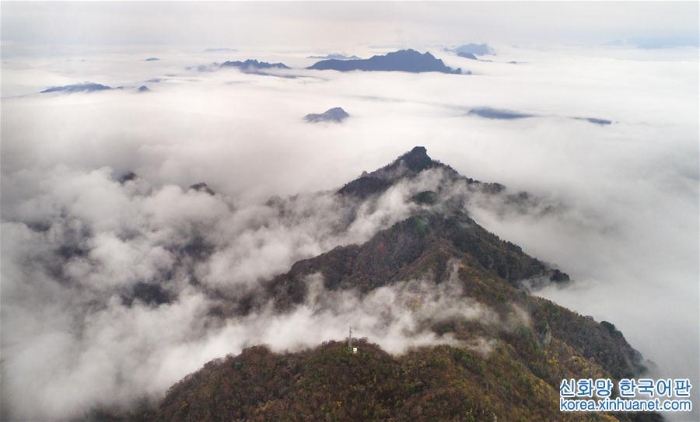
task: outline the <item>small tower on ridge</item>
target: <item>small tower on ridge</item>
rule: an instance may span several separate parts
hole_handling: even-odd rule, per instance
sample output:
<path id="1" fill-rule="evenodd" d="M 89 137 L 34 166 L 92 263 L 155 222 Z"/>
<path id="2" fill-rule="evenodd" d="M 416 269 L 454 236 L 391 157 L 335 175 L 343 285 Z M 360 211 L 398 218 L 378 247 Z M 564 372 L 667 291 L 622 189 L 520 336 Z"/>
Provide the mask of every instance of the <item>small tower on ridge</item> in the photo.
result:
<path id="1" fill-rule="evenodd" d="M 357 347 L 353 347 L 352 328 L 353 327 L 349 327 L 348 346 L 348 350 L 352 352 L 353 354 L 357 353 Z"/>

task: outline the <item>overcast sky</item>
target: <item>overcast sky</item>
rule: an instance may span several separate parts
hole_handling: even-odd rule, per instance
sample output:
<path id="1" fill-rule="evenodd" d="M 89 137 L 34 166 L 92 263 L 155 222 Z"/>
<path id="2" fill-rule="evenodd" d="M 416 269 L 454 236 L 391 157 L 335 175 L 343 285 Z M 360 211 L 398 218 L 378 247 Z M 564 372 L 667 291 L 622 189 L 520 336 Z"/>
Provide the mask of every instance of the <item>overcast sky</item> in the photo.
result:
<path id="1" fill-rule="evenodd" d="M 639 38 L 663 39 L 663 43 L 698 43 L 698 2 L 432 2 L 217 2 L 213 3 L 193 2 L 2 2 L 2 47 L 13 45 L 85 45 L 98 46 L 177 45 L 266 48 L 353 47 L 360 45 L 410 46 L 416 44 L 455 44 L 480 41 L 515 44 L 596 44 L 622 39 Z"/>

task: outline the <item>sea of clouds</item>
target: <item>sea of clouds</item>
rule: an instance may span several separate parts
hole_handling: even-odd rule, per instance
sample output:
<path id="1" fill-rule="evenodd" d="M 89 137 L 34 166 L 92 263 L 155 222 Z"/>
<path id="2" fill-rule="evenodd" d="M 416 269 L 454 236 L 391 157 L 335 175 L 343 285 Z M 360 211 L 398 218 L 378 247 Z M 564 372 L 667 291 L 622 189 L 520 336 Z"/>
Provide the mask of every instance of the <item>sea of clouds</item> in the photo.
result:
<path id="1" fill-rule="evenodd" d="M 471 70 L 473 75 L 307 71 L 311 53 L 239 52 L 204 53 L 200 50 L 84 51 L 67 54 L 10 54 L 2 63 L 2 252 L 2 419 L 35 420 L 76 418 L 95 406 L 127 405 L 142 397 L 158 397 L 173 383 L 212 359 L 260 342 L 284 351 L 346 336 L 347 325 L 396 354 L 414 345 L 453 341 L 415 330 L 425 316 L 401 307 L 408 293 L 387 288 L 366 299 L 323 292 L 284 318 L 264 312 L 254 317 L 223 319 L 211 313 L 226 298 L 242 296 L 261 281 L 287 271 L 293 263 L 343 245 L 359 243 L 409 215 L 416 205 L 407 200 L 420 187 L 400 185 L 370 203 L 340 198 L 332 193 L 344 183 L 386 164 L 418 144 L 426 147 L 430 156 L 477 180 L 503 183 L 512 192 L 527 191 L 537 198 L 523 208 L 493 196 L 473 194 L 469 202 L 470 215 L 492 232 L 570 274 L 574 282 L 566 288 L 549 287 L 536 293 L 578 312 L 614 323 L 633 346 L 656 364 L 654 376 L 690 378 L 700 384 L 698 228 L 698 49 L 651 50 L 556 48 L 541 50 L 498 46 L 499 53 L 490 63 L 463 59 L 438 49 L 432 51 L 450 66 Z M 264 76 L 229 70 L 197 71 L 197 65 L 249 58 L 284 63 L 295 68 Z M 89 81 L 123 89 L 92 93 L 38 94 L 45 88 Z M 158 283 L 168 300 L 160 304 L 126 300 L 136 286 Z M 352 116 L 341 124 L 308 124 L 303 116 L 341 106 Z M 467 114 L 476 107 L 490 107 L 536 115 L 518 120 L 487 119 Z M 351 306 L 330 316 L 318 307 L 330 299 Z M 490 310 L 470 303 L 464 317 L 487 318 Z M 451 294 L 442 292 L 427 301 L 445 307 Z M 216 195 L 187 188 L 205 181 Z M 613 125 L 597 125 L 575 117 L 609 119 Z M 202 247 L 203 256 L 181 253 L 188 247 Z M 136 172 L 136 180 L 118 181 L 126 172 Z M 417 293 L 425 291 L 425 281 L 414 281 Z M 348 52 L 368 57 L 369 50 Z M 144 84 L 150 92 L 136 92 Z M 392 312 L 376 314 L 384 306 Z"/>

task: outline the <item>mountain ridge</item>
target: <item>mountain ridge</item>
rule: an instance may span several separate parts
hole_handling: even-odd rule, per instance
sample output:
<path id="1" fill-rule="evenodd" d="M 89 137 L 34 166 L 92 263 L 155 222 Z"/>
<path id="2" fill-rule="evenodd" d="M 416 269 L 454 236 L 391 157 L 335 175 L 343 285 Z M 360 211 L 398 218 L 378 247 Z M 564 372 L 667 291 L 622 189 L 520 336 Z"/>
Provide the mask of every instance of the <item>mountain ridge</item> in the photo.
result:
<path id="1" fill-rule="evenodd" d="M 396 318 L 412 318 L 410 336 L 428 336 L 432 342 L 391 355 L 370 340 L 358 339 L 352 344 L 360 350 L 355 354 L 342 342 L 330 340 L 317 346 L 276 353 L 263 345 L 251 345 L 238 355 L 217 359 L 172 386 L 161 401 L 131 413 L 130 420 L 208 421 L 221 420 L 426 420 L 489 421 L 495 419 L 519 421 L 543 420 L 660 421 L 658 414 L 560 414 L 558 404 L 559 383 L 565 378 L 631 378 L 646 372 L 645 361 L 611 322 L 596 321 L 528 293 L 523 281 L 536 279 L 544 283 L 568 283 L 568 275 L 526 254 L 519 246 L 496 237 L 470 218 L 464 203 L 445 201 L 439 183 L 435 189 L 413 194 L 414 212 L 360 243 L 340 246 L 311 258 L 296 261 L 287 272 L 268 279 L 239 299 L 228 299 L 230 308 L 219 310 L 223 318 L 245 318 L 271 310 L 282 319 L 300 310 L 331 315 L 350 298 L 360 304 L 378 296 L 393 298 L 384 313 L 388 326 Z M 443 183 L 463 183 L 483 189 L 487 185 L 460 175 L 450 167 L 431 159 L 420 145 L 380 169 L 364 175 L 334 192 L 338 197 L 353 201 L 369 199 L 396 185 L 440 173 Z M 347 188 L 362 179 L 388 184 L 384 190 Z"/>
<path id="2" fill-rule="evenodd" d="M 283 63 L 275 63 L 261 62 L 257 60 L 253 59 L 248 59 L 244 61 L 227 61 L 221 64 L 219 67 L 224 68 L 237 68 L 244 72 L 248 72 L 252 73 L 263 70 L 276 69 L 291 69 Z"/>
<path id="3" fill-rule="evenodd" d="M 375 55 L 368 59 L 344 60 L 333 59 L 320 61 L 306 69 L 319 70 L 326 70 L 349 71 L 357 70 L 364 71 L 401 71 L 414 73 L 429 72 L 436 72 L 452 74 L 462 74 L 461 69 L 453 69 L 445 65 L 443 61 L 436 58 L 428 52 L 422 54 L 413 49 L 410 49 L 387 53 L 386 55 Z"/>
<path id="4" fill-rule="evenodd" d="M 470 184 L 482 185 L 483 190 L 495 193 L 502 191 L 505 187 L 498 183 L 486 183 L 461 175 L 450 166 L 434 160 L 427 155 L 427 149 L 422 146 L 416 146 L 410 151 L 405 153 L 389 164 L 370 173 L 364 172 L 361 176 L 346 184 L 337 191 L 339 195 L 363 198 L 383 192 L 399 179 L 414 177 L 424 170 L 438 168 L 443 169 L 450 178 L 463 180 Z"/>

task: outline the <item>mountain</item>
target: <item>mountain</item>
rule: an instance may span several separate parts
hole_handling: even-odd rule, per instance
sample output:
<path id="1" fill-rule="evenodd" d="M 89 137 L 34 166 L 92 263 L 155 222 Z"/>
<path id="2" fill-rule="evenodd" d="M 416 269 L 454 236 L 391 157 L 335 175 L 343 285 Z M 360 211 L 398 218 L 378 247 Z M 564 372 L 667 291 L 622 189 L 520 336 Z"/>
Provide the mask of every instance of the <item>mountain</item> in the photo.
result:
<path id="1" fill-rule="evenodd" d="M 114 89 L 108 86 L 96 83 L 86 82 L 84 83 L 67 85 L 63 86 L 53 86 L 41 91 L 41 93 L 64 92 L 64 93 L 85 92 L 93 92 L 100 91 L 109 90 Z"/>
<path id="2" fill-rule="evenodd" d="M 242 62 L 240 61 L 227 61 L 221 64 L 220 67 L 223 68 L 231 67 L 240 69 L 242 71 L 247 72 L 254 73 L 260 70 L 279 69 L 291 69 L 282 63 L 276 63 L 260 62 L 256 60 L 248 59 Z"/>
<path id="3" fill-rule="evenodd" d="M 463 52 L 459 52 L 457 55 L 460 57 L 467 58 L 473 60 L 478 60 L 478 59 L 473 53 Z"/>
<path id="4" fill-rule="evenodd" d="M 431 159 L 427 154 L 426 147 L 416 146 L 410 151 L 402 155 L 391 163 L 370 173 L 365 172 L 358 178 L 348 183 L 338 190 L 339 195 L 366 199 L 371 196 L 383 193 L 401 180 L 414 179 L 426 170 L 439 170 L 443 177 L 443 182 L 439 188 L 448 192 L 454 185 L 460 181 L 464 182 L 467 186 L 489 194 L 499 194 L 506 188 L 498 183 L 484 183 L 461 175 L 449 166 Z M 419 195 L 418 202 L 435 202 L 429 200 L 432 195 Z M 460 198 L 452 206 L 459 207 L 464 206 L 464 198 Z M 455 198 L 448 198 L 447 203 Z"/>
<path id="5" fill-rule="evenodd" d="M 485 55 L 494 55 L 495 51 L 487 44 L 480 44 L 468 43 L 470 44 L 463 45 L 456 47 L 453 51 L 459 54 L 471 54 L 476 56 Z"/>
<path id="6" fill-rule="evenodd" d="M 478 107 L 470 110 L 467 115 L 480 117 L 488 119 L 503 120 L 514 120 L 535 117 L 539 115 L 504 109 L 497 109 L 489 107 Z M 583 121 L 601 126 L 606 126 L 612 124 L 614 121 L 606 119 L 589 117 L 567 117 L 576 120 Z"/>
<path id="7" fill-rule="evenodd" d="M 490 233 L 470 217 L 463 195 L 502 195 L 505 188 L 464 177 L 448 166 L 431 159 L 424 147 L 416 147 L 386 166 L 353 180 L 334 193 L 345 201 L 366 203 L 389 192 L 409 189 L 414 207 L 410 215 L 362 243 L 340 246 L 315 257 L 296 262 L 289 271 L 263 282 L 261 287 L 220 313 L 236 318 L 271 310 L 283 317 L 304 308 L 329 317 L 350 303 L 358 306 L 382 296 L 390 301 L 382 306 L 385 324 L 392 325 L 397 313 L 413 320 L 412 335 L 437 339 L 430 344 L 414 348 L 401 355 L 391 355 L 367 339 L 354 339 L 355 352 L 345 342 L 331 341 L 303 351 L 276 353 L 261 345 L 252 345 L 241 353 L 214 360 L 174 385 L 156 407 L 137 410 L 130 419 L 173 421 L 262 420 L 359 420 L 562 421 L 659 421 L 659 415 L 642 413 L 560 413 L 559 408 L 559 386 L 563 378 L 631 378 L 645 371 L 642 357 L 610 322 L 599 322 L 527 293 L 528 282 L 569 283 L 568 275 L 526 254 L 521 248 Z M 153 300 L 160 300 L 159 292 L 144 292 Z"/>
<path id="8" fill-rule="evenodd" d="M 539 363 L 542 375 L 535 375 L 516 348 L 506 344 L 485 358 L 479 351 L 450 346 L 427 347 L 415 349 L 402 356 L 389 355 L 376 345 L 361 339 L 355 342 L 358 352 L 351 353 L 345 343 L 332 341 L 302 352 L 277 354 L 260 345 L 246 349 L 238 356 L 229 356 L 209 363 L 201 370 L 172 387 L 159 409 L 148 414 L 143 419 L 163 421 L 274 421 L 281 420 L 304 421 L 482 421 L 488 422 L 497 420 L 518 421 L 662 421 L 657 414 L 562 413 L 552 407 L 558 402 L 558 389 L 554 389 L 540 377 L 550 372 L 543 361 Z M 536 353 L 544 353 L 537 348 L 551 349 L 536 338 L 523 339 L 523 345 Z M 551 358 L 577 358 L 562 353 Z M 574 369 L 565 376 L 581 371 Z"/>
<path id="9" fill-rule="evenodd" d="M 415 73 L 428 72 L 438 72 L 452 74 L 458 74 L 462 73 L 460 68 L 455 70 L 445 65 L 442 60 L 436 58 L 431 54 L 427 52 L 422 54 L 412 49 L 393 52 L 382 56 L 376 55 L 368 59 L 352 60 L 339 60 L 335 59 L 319 61 L 307 69 L 322 70 L 352 71 L 356 70 L 367 71 L 399 71 Z"/>
<path id="10" fill-rule="evenodd" d="M 354 56 L 356 55 L 351 56 L 347 56 L 343 54 L 333 53 L 322 56 L 308 56 L 307 58 L 313 59 L 334 60 L 360 60 L 360 57 Z"/>
<path id="11" fill-rule="evenodd" d="M 603 126 L 612 124 L 614 122 L 613 121 L 606 119 L 599 118 L 583 117 L 574 117 L 575 120 L 580 120 L 599 125 Z"/>
<path id="12" fill-rule="evenodd" d="M 407 153 L 401 156 L 390 164 L 370 173 L 363 173 L 359 178 L 352 181 L 341 188 L 338 192 L 340 195 L 353 196 L 364 198 L 371 195 L 383 192 L 393 185 L 398 180 L 405 177 L 414 177 L 422 171 L 429 169 L 443 166 L 447 169 L 450 175 L 455 176 L 457 172 L 439 163 L 432 160 L 427 154 L 427 150 L 423 147 L 417 146 Z"/>
<path id="13" fill-rule="evenodd" d="M 481 107 L 472 109 L 467 113 L 470 115 L 475 115 L 483 118 L 492 119 L 510 120 L 534 117 L 534 115 L 515 111 L 508 110 L 496 109 L 488 107 Z"/>
<path id="14" fill-rule="evenodd" d="M 341 122 L 350 116 L 346 111 L 339 107 L 335 107 L 328 110 L 323 113 L 319 114 L 307 114 L 304 118 L 307 122 L 311 123 L 326 122 Z"/>

